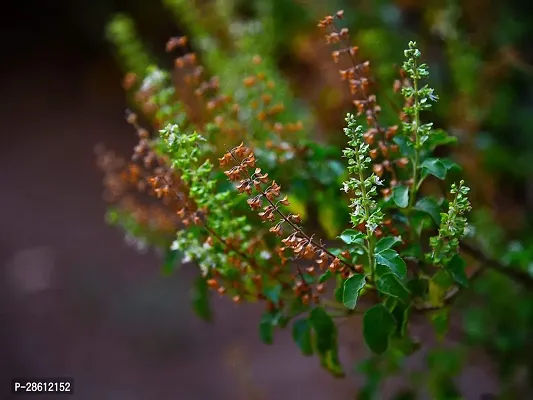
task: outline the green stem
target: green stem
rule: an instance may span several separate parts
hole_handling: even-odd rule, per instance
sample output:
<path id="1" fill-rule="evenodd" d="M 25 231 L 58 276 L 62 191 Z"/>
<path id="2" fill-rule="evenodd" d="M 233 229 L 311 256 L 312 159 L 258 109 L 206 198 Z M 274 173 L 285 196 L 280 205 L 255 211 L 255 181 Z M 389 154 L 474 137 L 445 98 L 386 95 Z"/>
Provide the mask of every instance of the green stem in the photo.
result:
<path id="1" fill-rule="evenodd" d="M 365 184 L 364 173 L 364 169 L 363 165 L 359 162 L 359 151 L 356 151 L 356 156 L 359 163 L 358 165 L 359 173 L 359 181 L 361 192 L 361 194 L 365 216 L 366 223 L 370 218 L 371 213 L 370 212 L 368 195 L 366 189 Z M 374 253 L 375 241 L 375 237 L 374 232 L 367 228 L 367 250 L 369 266 L 371 272 L 372 282 L 375 282 L 375 257 Z"/>
<path id="2" fill-rule="evenodd" d="M 421 146 L 419 132 L 420 121 L 419 110 L 418 82 L 416 61 L 414 61 L 414 68 L 413 66 L 414 74 L 413 83 L 415 104 L 414 105 L 414 128 L 413 132 L 415 137 L 414 149 L 413 168 L 413 182 L 410 189 L 409 204 L 409 210 L 411 210 L 414 205 L 416 198 L 419 185 L 418 178 L 419 180 L 418 174 L 420 158 L 420 148 Z"/>

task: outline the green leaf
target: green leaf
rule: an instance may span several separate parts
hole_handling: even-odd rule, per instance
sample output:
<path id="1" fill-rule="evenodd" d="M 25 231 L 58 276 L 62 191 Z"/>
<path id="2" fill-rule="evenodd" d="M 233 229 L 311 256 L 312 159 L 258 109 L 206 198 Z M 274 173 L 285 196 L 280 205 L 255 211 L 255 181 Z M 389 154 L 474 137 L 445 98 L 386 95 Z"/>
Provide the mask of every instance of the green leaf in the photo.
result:
<path id="1" fill-rule="evenodd" d="M 408 206 L 409 200 L 409 188 L 405 186 L 401 185 L 400 185 L 393 187 L 393 194 L 392 196 L 395 204 L 400 208 L 405 208 Z"/>
<path id="2" fill-rule="evenodd" d="M 311 311 L 310 316 L 310 321 L 314 329 L 317 334 L 317 350 L 320 352 L 325 352 L 329 350 L 332 346 L 333 342 L 333 337 L 336 333 L 336 328 L 334 323 L 330 315 L 321 307 L 316 307 Z"/>
<path id="3" fill-rule="evenodd" d="M 343 299 L 344 306 L 349 309 L 353 310 L 356 306 L 360 290 L 365 286 L 366 282 L 365 275 L 361 274 L 355 274 L 350 277 L 344 282 Z"/>
<path id="4" fill-rule="evenodd" d="M 333 375 L 337 377 L 343 377 L 344 373 L 339 361 L 338 356 L 337 329 L 330 315 L 321 307 L 317 307 L 311 311 L 309 320 L 315 332 L 313 336 L 315 347 L 320 359 L 321 365 Z"/>
<path id="5" fill-rule="evenodd" d="M 446 178 L 447 170 L 446 166 L 440 159 L 436 158 L 429 158 L 424 161 L 421 166 L 422 170 L 422 177 L 426 177 L 429 174 L 433 175 L 442 180 Z"/>
<path id="6" fill-rule="evenodd" d="M 464 287 L 468 287 L 468 278 L 465 271 L 466 266 L 466 262 L 459 254 L 455 254 L 446 266 L 445 268 L 451 275 L 455 282 L 459 284 Z"/>
<path id="7" fill-rule="evenodd" d="M 275 284 L 277 285 L 265 289 L 264 293 L 267 298 L 271 301 L 276 304 L 279 302 L 282 288 L 280 284 Z"/>
<path id="8" fill-rule="evenodd" d="M 264 313 L 261 319 L 259 326 L 260 337 L 263 343 L 268 344 L 273 344 L 274 323 L 272 314 L 268 312 L 269 313 Z"/>
<path id="9" fill-rule="evenodd" d="M 426 197 L 419 200 L 416 204 L 414 208 L 427 214 L 433 219 L 437 226 L 440 226 L 441 220 L 441 209 L 439 205 L 436 200 L 430 197 Z"/>
<path id="10" fill-rule="evenodd" d="M 441 158 L 441 160 L 445 167 L 448 172 L 453 169 L 460 171 L 462 170 L 462 167 L 458 164 L 451 160 L 446 158 Z"/>
<path id="11" fill-rule="evenodd" d="M 311 339 L 311 325 L 307 319 L 301 319 L 293 322 L 292 335 L 293 339 L 297 344 L 301 351 L 304 355 L 308 356 L 313 354 Z"/>
<path id="12" fill-rule="evenodd" d="M 393 316 L 397 323 L 397 326 L 395 334 L 396 337 L 406 337 L 407 333 L 407 327 L 409 320 L 409 314 L 411 309 L 410 305 L 406 305 L 398 303 L 395 307 L 391 312 Z"/>
<path id="13" fill-rule="evenodd" d="M 375 253 L 379 253 L 394 246 L 395 244 L 403 242 L 402 241 L 400 237 L 383 237 L 383 238 L 379 240 L 375 247 Z"/>
<path id="14" fill-rule="evenodd" d="M 426 144 L 432 152 L 436 147 L 443 145 L 454 144 L 457 142 L 457 138 L 448 134 L 447 132 L 439 129 L 433 131 L 426 142 Z"/>
<path id="15" fill-rule="evenodd" d="M 207 321 L 212 321 L 212 312 L 209 303 L 209 297 L 210 293 L 208 287 L 206 279 L 200 275 L 196 280 L 191 290 L 191 293 L 193 309 L 198 316 L 203 319 Z"/>
<path id="16" fill-rule="evenodd" d="M 391 249 L 386 249 L 376 255 L 376 262 L 381 265 L 388 267 L 397 277 L 403 278 L 406 276 L 407 270 L 406 263 L 399 255 L 395 250 Z"/>
<path id="17" fill-rule="evenodd" d="M 318 281 L 319 284 L 328 281 L 331 277 L 332 279 L 333 275 L 332 272 L 328 269 L 325 273 L 321 274 Z"/>
<path id="18" fill-rule="evenodd" d="M 390 338 L 396 329 L 396 322 L 391 313 L 387 310 L 383 304 L 379 304 L 374 306 L 365 312 L 363 320 L 363 334 L 367 345 L 375 354 L 382 354 L 387 350 Z"/>
<path id="19" fill-rule="evenodd" d="M 349 244 L 360 242 L 362 242 L 363 239 L 365 235 L 362 233 L 356 230 L 352 229 L 345 229 L 347 230 L 343 231 L 339 237 L 344 243 Z"/>
<path id="20" fill-rule="evenodd" d="M 444 305 L 443 301 L 445 296 L 449 289 L 453 284 L 452 280 L 446 271 L 441 270 L 435 274 L 429 282 L 428 293 L 429 300 L 432 305 L 436 307 L 440 307 Z"/>
<path id="21" fill-rule="evenodd" d="M 391 272 L 381 276 L 377 281 L 376 284 L 377 289 L 382 293 L 395 298 L 406 304 L 409 300 L 409 296 L 410 294 L 407 288 L 401 283 L 396 275 Z"/>
<path id="22" fill-rule="evenodd" d="M 449 327 L 449 317 L 450 317 L 448 308 L 442 308 L 437 310 L 430 313 L 429 317 L 432 324 L 439 340 L 442 340 L 448 331 Z"/>
<path id="23" fill-rule="evenodd" d="M 163 274 L 168 276 L 169 275 L 173 272 L 175 271 L 176 267 L 175 267 L 181 257 L 183 253 L 179 251 L 175 250 L 170 250 L 169 248 L 166 252 L 163 263 L 162 270 Z"/>

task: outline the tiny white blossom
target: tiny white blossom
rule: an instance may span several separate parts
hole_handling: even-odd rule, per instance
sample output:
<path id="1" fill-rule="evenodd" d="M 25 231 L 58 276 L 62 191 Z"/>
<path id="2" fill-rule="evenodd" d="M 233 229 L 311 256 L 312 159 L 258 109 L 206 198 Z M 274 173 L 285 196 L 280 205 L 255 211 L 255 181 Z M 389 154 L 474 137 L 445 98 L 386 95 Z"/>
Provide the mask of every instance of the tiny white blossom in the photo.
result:
<path id="1" fill-rule="evenodd" d="M 263 259 L 267 260 L 271 258 L 271 253 L 265 250 L 264 250 L 260 252 L 260 257 Z"/>

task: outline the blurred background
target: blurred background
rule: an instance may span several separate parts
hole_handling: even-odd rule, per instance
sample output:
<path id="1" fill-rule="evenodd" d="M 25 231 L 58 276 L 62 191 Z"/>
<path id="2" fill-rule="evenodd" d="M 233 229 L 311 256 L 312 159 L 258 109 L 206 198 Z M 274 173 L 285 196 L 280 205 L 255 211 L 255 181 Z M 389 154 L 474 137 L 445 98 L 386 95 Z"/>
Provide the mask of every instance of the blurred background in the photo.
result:
<path id="1" fill-rule="evenodd" d="M 0 190 L 1 342 L 2 398 L 10 398 L 9 381 L 14 376 L 71 376 L 75 378 L 75 399 L 93 399 L 349 399 L 364 380 L 359 374 L 337 381 L 321 369 L 317 360 L 302 357 L 286 332 L 276 336 L 275 346 L 263 345 L 258 338 L 256 322 L 261 311 L 251 306 L 235 306 L 224 300 L 214 301 L 215 321 L 211 325 L 196 318 L 191 311 L 188 290 L 196 272 L 190 267 L 170 276 L 161 275 L 159 257 L 150 251 L 141 254 L 125 244 L 123 233 L 104 224 L 105 204 L 102 200 L 102 175 L 95 165 L 94 146 L 99 142 L 128 158 L 137 138 L 124 120 L 127 99 L 121 84 L 126 69 L 106 35 L 107 25 L 117 12 L 130 16 L 142 41 L 160 66 L 170 68 L 173 60 L 163 51 L 167 37 L 191 33 L 218 35 L 207 27 L 209 1 L 191 1 L 189 7 L 198 9 L 201 20 L 195 25 L 180 16 L 172 1 L 110 0 L 48 2 L 17 1 L 1 12 L 1 120 L 0 170 L 4 184 Z M 255 18 L 270 26 L 261 49 L 274 59 L 295 95 L 304 101 L 316 120 L 316 138 L 342 145 L 343 114 L 351 108 L 349 94 L 344 91 L 315 22 L 325 14 L 344 7 L 354 41 L 375 66 L 376 77 L 383 90 L 390 88 L 408 40 L 417 39 L 433 74 L 431 83 L 441 98 L 434 113 L 435 124 L 456 133 L 460 143 L 453 155 L 464 167 L 478 210 L 473 217 L 482 239 L 493 255 L 533 274 L 533 46 L 533 5 L 530 1 L 344 0 L 261 0 L 236 3 L 237 15 L 244 20 Z M 533 304 L 531 297 L 498 275 L 480 281 L 479 293 L 492 293 L 490 301 L 465 312 L 467 341 L 480 351 L 468 355 L 468 366 L 458 377 L 466 399 L 474 399 L 513 386 L 511 393 L 526 393 L 528 372 L 532 367 Z M 367 354 L 357 334 L 341 328 L 341 342 L 355 354 Z M 403 381 L 392 379 L 385 386 L 379 398 L 391 398 Z M 491 318 L 480 317 L 480 307 L 492 310 Z M 431 340 L 422 323 L 417 333 Z M 423 354 L 412 362 L 415 369 Z"/>

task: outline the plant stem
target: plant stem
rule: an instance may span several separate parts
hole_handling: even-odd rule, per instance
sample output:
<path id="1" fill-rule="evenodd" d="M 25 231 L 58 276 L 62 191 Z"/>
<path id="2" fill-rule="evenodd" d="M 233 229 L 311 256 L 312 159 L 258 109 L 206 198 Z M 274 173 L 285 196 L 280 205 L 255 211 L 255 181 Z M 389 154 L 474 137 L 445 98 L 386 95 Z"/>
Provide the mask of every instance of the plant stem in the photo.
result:
<path id="1" fill-rule="evenodd" d="M 414 94 L 414 127 L 413 131 L 414 135 L 414 147 L 413 170 L 412 174 L 413 176 L 413 181 L 410 189 L 409 204 L 409 210 L 411 210 L 414 204 L 419 186 L 418 179 L 418 174 L 420 158 L 420 148 L 421 146 L 420 141 L 419 130 L 420 122 L 419 107 L 418 84 L 417 68 L 415 59 L 413 68 L 414 72 L 413 84 Z"/>
<path id="2" fill-rule="evenodd" d="M 369 201 L 368 196 L 365 185 L 364 173 L 364 169 L 363 165 L 359 161 L 358 167 L 360 190 L 361 188 L 361 195 L 365 217 L 365 221 L 369 220 L 371 215 L 369 206 L 368 201 Z M 372 282 L 375 282 L 375 254 L 374 256 L 375 237 L 374 232 L 367 227 L 367 250 L 369 266 L 371 272 Z M 356 150 L 356 160 L 360 161 L 359 160 L 360 154 L 358 150 Z"/>

